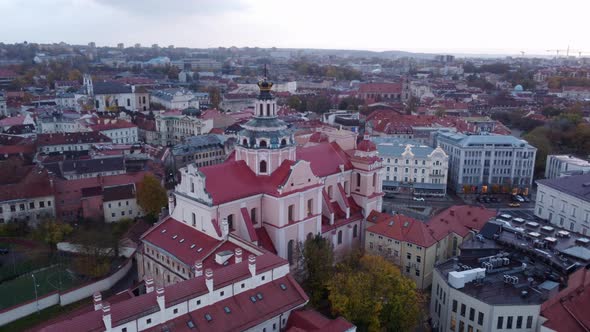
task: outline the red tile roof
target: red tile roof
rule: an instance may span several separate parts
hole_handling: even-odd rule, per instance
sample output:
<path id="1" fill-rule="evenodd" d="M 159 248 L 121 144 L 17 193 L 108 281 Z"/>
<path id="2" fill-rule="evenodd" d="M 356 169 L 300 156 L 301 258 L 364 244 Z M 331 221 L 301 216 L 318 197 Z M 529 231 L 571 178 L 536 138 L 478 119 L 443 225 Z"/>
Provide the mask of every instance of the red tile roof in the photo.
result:
<path id="1" fill-rule="evenodd" d="M 264 227 L 256 228 L 256 232 L 259 240 L 259 246 L 270 252 L 274 254 L 277 254 L 277 252 L 268 233 Z"/>
<path id="2" fill-rule="evenodd" d="M 567 297 L 561 299 L 542 311 L 542 316 L 549 320 L 542 324 L 545 327 L 556 331 L 579 332 L 586 332 L 590 330 L 590 315 L 588 315 L 588 308 L 590 305 L 590 287 L 583 288 L 580 288 L 580 292 L 573 292 Z"/>
<path id="3" fill-rule="evenodd" d="M 34 166 L 21 166 L 19 170 L 14 170 L 16 174 L 9 174 L 10 170 L 5 167 L 2 168 L 3 183 L 0 187 L 0 201 L 12 200 L 38 197 L 53 196 L 53 187 L 50 182 L 49 176 L 47 170 L 37 168 Z M 9 179 L 13 179 L 16 181 L 10 183 L 5 181 Z"/>
<path id="4" fill-rule="evenodd" d="M 367 228 L 367 231 L 384 236 L 389 238 L 411 243 L 427 248 L 436 243 L 436 239 L 432 235 L 426 225 L 422 222 L 400 214 L 392 215 L 375 211 L 372 211 L 367 218 L 368 221 L 376 224 Z"/>
<path id="5" fill-rule="evenodd" d="M 0 127 L 5 127 L 18 125 L 22 125 L 27 117 L 28 116 L 22 115 L 18 115 L 20 116 L 7 117 L 3 119 L 0 120 Z"/>
<path id="6" fill-rule="evenodd" d="M 401 93 L 402 89 L 402 83 L 364 83 L 359 85 L 359 93 Z"/>
<path id="7" fill-rule="evenodd" d="M 94 131 L 103 131 L 120 129 L 131 128 L 136 128 L 137 126 L 127 121 L 115 119 L 110 120 L 108 119 L 101 119 L 95 124 L 88 126 Z"/>
<path id="8" fill-rule="evenodd" d="M 106 143 L 111 142 L 111 139 L 104 135 L 98 132 L 77 132 L 73 133 L 64 133 L 42 134 L 37 135 L 37 145 L 40 146 L 63 145 L 73 144 L 88 143 Z"/>
<path id="9" fill-rule="evenodd" d="M 333 320 L 326 317 L 314 310 L 310 309 L 303 310 L 298 310 L 292 312 L 287 323 L 287 332 L 292 332 L 301 331 L 308 332 L 317 331 L 344 332 L 356 327 L 341 316 Z"/>
<path id="10" fill-rule="evenodd" d="M 297 159 L 305 160 L 311 162 L 311 168 L 314 174 L 319 177 L 323 177 L 340 172 L 339 166 L 344 164 L 344 169 L 347 170 L 353 168 L 346 154 L 337 143 L 333 142 L 331 143 L 324 143 L 312 146 L 297 148 Z"/>
<path id="11" fill-rule="evenodd" d="M 427 223 L 428 227 L 433 231 L 433 236 L 438 240 L 442 239 L 448 234 L 452 232 L 462 237 L 466 236 L 471 230 L 480 230 L 487 221 L 496 216 L 496 211 L 477 206 L 463 205 L 461 206 L 453 206 L 443 211 L 430 219 Z"/>

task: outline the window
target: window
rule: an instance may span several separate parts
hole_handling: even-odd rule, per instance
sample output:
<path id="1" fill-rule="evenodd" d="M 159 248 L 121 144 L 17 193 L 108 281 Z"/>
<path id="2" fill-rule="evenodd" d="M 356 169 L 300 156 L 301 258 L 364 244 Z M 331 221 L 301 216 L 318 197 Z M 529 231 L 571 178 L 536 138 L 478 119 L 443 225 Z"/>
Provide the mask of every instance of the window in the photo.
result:
<path id="1" fill-rule="evenodd" d="M 146 320 L 146 324 L 151 324 L 151 318 Z"/>
<path id="2" fill-rule="evenodd" d="M 360 187 L 361 185 L 361 177 L 360 173 L 358 173 L 356 174 L 357 182 L 357 187 Z"/>
<path id="3" fill-rule="evenodd" d="M 461 308 L 460 315 L 464 317 L 465 317 L 466 311 L 466 306 L 465 304 L 461 304 Z"/>
<path id="4" fill-rule="evenodd" d="M 411 258 L 411 253 L 407 253 L 407 259 L 410 260 Z"/>
<path id="5" fill-rule="evenodd" d="M 341 229 L 338 233 L 338 244 L 342 244 L 342 231 Z"/>
<path id="6" fill-rule="evenodd" d="M 261 140 L 259 143 L 259 147 L 266 148 L 267 146 L 267 142 L 265 140 Z"/>
<path id="7" fill-rule="evenodd" d="M 328 197 L 331 199 L 333 199 L 333 188 L 330 184 L 330 187 L 329 185 L 327 189 Z"/>
<path id="8" fill-rule="evenodd" d="M 288 261 L 290 265 L 293 264 L 294 260 L 293 254 L 294 248 L 294 240 L 290 240 L 288 243 L 288 249 L 287 247 L 288 252 L 287 255 Z"/>
<path id="9" fill-rule="evenodd" d="M 516 329 L 520 329 L 522 328 L 523 316 L 518 316 L 516 322 Z"/>
<path id="10" fill-rule="evenodd" d="M 192 213 L 192 226 L 195 227 L 196 227 L 196 214 L 194 213 Z"/>
<path id="11" fill-rule="evenodd" d="M 420 270 L 416 269 L 415 274 L 418 278 L 420 275 Z"/>
<path id="12" fill-rule="evenodd" d="M 458 302 L 455 300 L 453 300 L 452 305 L 452 311 L 456 313 L 457 312 Z"/>
<path id="13" fill-rule="evenodd" d="M 224 291 L 220 291 L 220 297 L 224 296 Z"/>
<path id="14" fill-rule="evenodd" d="M 503 317 L 501 316 L 499 316 L 497 320 L 497 329 L 502 329 L 503 327 Z"/>
<path id="15" fill-rule="evenodd" d="M 482 312 L 479 312 L 478 315 L 478 323 L 479 325 L 483 325 L 484 315 Z"/>
<path id="16" fill-rule="evenodd" d="M 474 321 L 475 317 L 475 310 L 474 308 L 470 308 L 469 316 L 469 320 L 472 321 Z"/>
<path id="17" fill-rule="evenodd" d="M 527 319 L 526 328 L 528 329 L 532 328 L 533 318 L 533 316 L 528 316 Z"/>
<path id="18" fill-rule="evenodd" d="M 250 212 L 250 216 L 252 223 L 256 224 L 257 223 L 256 214 L 256 208 L 252 208 Z"/>
<path id="19" fill-rule="evenodd" d="M 227 219 L 229 231 L 233 231 L 234 229 L 233 218 L 233 214 L 231 214 L 227 216 Z"/>
<path id="20" fill-rule="evenodd" d="M 177 314 L 178 313 L 178 309 L 176 307 L 173 311 L 173 314 Z"/>
<path id="21" fill-rule="evenodd" d="M 44 208 L 45 206 L 45 202 L 41 201 L 40 203 L 39 201 L 39 206 L 40 208 Z"/>
<path id="22" fill-rule="evenodd" d="M 307 202 L 307 214 L 308 216 L 313 214 L 313 199 L 309 199 Z"/>
<path id="23" fill-rule="evenodd" d="M 288 222 L 290 222 L 294 221 L 294 206 L 293 204 L 288 206 Z"/>
<path id="24" fill-rule="evenodd" d="M 416 260 L 419 264 L 421 261 L 421 256 L 416 256 Z"/>
<path id="25" fill-rule="evenodd" d="M 262 173 L 266 173 L 267 171 L 267 162 L 265 160 L 261 160 L 263 161 L 260 161 L 259 168 L 259 172 Z"/>
<path id="26" fill-rule="evenodd" d="M 455 331 L 456 327 L 456 320 L 455 316 L 451 316 L 450 326 L 450 330 L 453 331 Z"/>
<path id="27" fill-rule="evenodd" d="M 513 317 L 514 316 L 510 316 L 506 318 L 508 319 L 507 320 L 506 329 L 512 329 Z"/>
<path id="28" fill-rule="evenodd" d="M 464 332 L 464 325 L 465 325 L 463 321 L 459 321 L 459 332 Z"/>
<path id="29" fill-rule="evenodd" d="M 353 238 L 356 238 L 358 235 L 358 227 L 356 224 L 353 228 Z"/>
<path id="30" fill-rule="evenodd" d="M 36 208 L 35 207 L 35 206 L 34 202 L 30 202 L 29 204 L 29 208 L 32 209 Z"/>

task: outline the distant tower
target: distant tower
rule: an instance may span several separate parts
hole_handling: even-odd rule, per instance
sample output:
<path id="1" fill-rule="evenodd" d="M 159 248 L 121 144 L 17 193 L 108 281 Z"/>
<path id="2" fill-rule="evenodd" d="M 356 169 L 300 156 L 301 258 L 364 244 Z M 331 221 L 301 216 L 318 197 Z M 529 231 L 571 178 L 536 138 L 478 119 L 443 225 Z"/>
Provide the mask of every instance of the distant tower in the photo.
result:
<path id="1" fill-rule="evenodd" d="M 92 77 L 88 74 L 84 74 L 83 77 L 83 85 L 85 89 L 86 94 L 90 97 L 92 97 L 94 96 L 93 87 Z"/>

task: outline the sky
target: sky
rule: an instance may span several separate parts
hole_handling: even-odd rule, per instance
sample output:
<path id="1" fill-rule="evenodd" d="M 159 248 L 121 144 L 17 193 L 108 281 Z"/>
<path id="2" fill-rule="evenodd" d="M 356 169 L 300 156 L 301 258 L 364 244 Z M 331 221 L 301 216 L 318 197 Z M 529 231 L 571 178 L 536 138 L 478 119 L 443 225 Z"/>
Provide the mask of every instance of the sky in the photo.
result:
<path id="1" fill-rule="evenodd" d="M 128 46 L 135 44 L 166 46 L 170 45 L 203 48 L 224 46 L 379 50 L 401 50 L 423 52 L 509 54 L 520 55 L 520 51 L 530 54 L 553 55 L 545 50 L 570 48 L 577 56 L 577 51 L 590 52 L 589 28 L 586 16 L 590 9 L 590 1 L 580 0 L 358 0 L 152 0 L 0 0 L 0 42 L 11 43 L 24 41 L 42 43 L 63 42 L 75 44 L 86 44 L 93 41 L 99 46 L 113 46 L 120 42 Z"/>

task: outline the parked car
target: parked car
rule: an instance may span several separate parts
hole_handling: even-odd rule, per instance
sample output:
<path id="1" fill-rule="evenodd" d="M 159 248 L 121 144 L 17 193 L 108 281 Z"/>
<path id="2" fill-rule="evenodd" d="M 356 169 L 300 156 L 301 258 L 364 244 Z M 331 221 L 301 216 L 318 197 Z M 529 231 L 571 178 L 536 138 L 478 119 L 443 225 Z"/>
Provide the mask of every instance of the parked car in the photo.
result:
<path id="1" fill-rule="evenodd" d="M 523 198 L 519 195 L 513 195 L 512 198 L 513 201 L 516 202 L 521 202 L 519 203 L 525 202 Z"/>
<path id="2" fill-rule="evenodd" d="M 422 197 L 413 197 L 413 200 L 416 201 L 422 201 L 422 202 L 426 200 Z"/>
<path id="3" fill-rule="evenodd" d="M 386 193 L 385 194 L 385 198 L 387 198 L 391 199 L 395 198 L 395 194 L 393 193 L 388 192 Z"/>
<path id="4" fill-rule="evenodd" d="M 508 204 L 510 207 L 519 207 L 521 206 L 520 203 L 516 202 L 512 202 Z"/>

